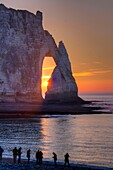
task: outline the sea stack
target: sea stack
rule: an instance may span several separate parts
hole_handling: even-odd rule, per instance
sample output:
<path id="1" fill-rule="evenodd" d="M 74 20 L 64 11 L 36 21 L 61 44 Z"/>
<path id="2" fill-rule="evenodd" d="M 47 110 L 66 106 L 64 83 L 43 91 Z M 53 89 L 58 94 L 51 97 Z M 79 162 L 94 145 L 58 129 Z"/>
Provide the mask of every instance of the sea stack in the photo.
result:
<path id="1" fill-rule="evenodd" d="M 70 63 L 67 51 L 63 43 L 64 42 L 59 42 L 59 46 L 58 48 L 61 60 L 60 62 L 59 60 L 59 65 L 57 65 L 53 71 L 52 75 L 48 82 L 47 92 L 46 93 L 45 97 L 45 101 L 52 103 L 56 102 L 57 103 L 75 103 L 79 104 L 84 102 L 83 101 L 82 99 L 78 97 L 78 88 L 74 78 L 72 74 L 71 65 L 71 63 Z M 61 67 L 58 66 L 61 65 Z"/>

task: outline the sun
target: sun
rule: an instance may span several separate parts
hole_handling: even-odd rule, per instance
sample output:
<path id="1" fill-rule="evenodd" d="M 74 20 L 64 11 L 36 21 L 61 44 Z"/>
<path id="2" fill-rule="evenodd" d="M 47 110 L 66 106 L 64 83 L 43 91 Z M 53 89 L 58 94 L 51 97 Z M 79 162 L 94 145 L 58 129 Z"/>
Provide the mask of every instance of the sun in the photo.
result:
<path id="1" fill-rule="evenodd" d="M 44 81 L 42 84 L 42 86 L 47 87 L 48 85 L 48 81 Z"/>

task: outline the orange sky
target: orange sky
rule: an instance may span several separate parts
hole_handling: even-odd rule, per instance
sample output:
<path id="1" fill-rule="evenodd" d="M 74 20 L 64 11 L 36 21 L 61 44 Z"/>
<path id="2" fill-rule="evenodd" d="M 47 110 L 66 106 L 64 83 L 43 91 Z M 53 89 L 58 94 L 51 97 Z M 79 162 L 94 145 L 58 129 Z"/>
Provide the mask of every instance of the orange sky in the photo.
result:
<path id="1" fill-rule="evenodd" d="M 110 80 L 110 74 L 112 74 L 112 70 L 98 70 L 96 71 L 92 69 L 92 70 L 84 72 L 77 72 L 73 73 L 74 78 L 75 77 L 77 84 L 79 88 L 79 93 L 108 93 L 113 92 L 113 82 L 111 78 Z M 44 94 L 47 88 L 46 89 L 48 79 L 49 79 L 53 70 L 55 66 L 55 64 L 52 58 L 48 58 L 46 57 L 43 64 L 43 74 L 42 79 L 43 83 L 42 84 L 43 94 Z M 97 82 L 95 82 L 95 79 L 97 79 Z"/>
<path id="2" fill-rule="evenodd" d="M 25 9 L 30 11 L 34 13 L 38 10 L 42 11 L 44 19 L 43 21 L 44 29 L 46 29 L 52 34 L 55 39 L 57 43 L 61 40 L 63 40 L 68 52 L 72 67 L 73 73 L 76 79 L 79 89 L 79 93 L 84 93 L 91 92 L 89 93 L 104 92 L 113 92 L 113 0 L 47 0 L 16 0 L 1 0 L 0 2 L 5 4 L 6 6 L 18 9 Z M 48 76 L 52 73 L 52 69 L 55 65 L 51 58 L 46 58 L 43 64 L 44 68 L 52 68 L 42 72 L 44 76 Z M 43 77 L 44 82 L 48 80 Z"/>

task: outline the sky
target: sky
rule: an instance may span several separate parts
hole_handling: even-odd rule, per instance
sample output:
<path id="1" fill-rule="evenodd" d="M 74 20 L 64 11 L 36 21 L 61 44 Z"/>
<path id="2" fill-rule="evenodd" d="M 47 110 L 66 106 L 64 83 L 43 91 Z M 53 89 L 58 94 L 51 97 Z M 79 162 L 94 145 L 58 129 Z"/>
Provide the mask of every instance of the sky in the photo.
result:
<path id="1" fill-rule="evenodd" d="M 0 2 L 9 7 L 17 9 L 25 9 L 36 14 L 36 11 L 39 10 L 43 12 L 43 23 L 44 29 L 49 31 L 53 36 L 57 44 L 61 40 L 63 41 L 66 47 L 71 63 L 73 74 L 78 85 L 79 93 L 108 93 L 113 92 L 113 0 L 1 0 Z M 43 64 L 43 78 L 42 76 L 43 83 L 42 85 L 43 89 L 43 93 L 46 89 L 47 83 L 47 78 L 49 78 L 55 66 L 55 64 L 52 58 L 48 58 L 46 57 Z"/>

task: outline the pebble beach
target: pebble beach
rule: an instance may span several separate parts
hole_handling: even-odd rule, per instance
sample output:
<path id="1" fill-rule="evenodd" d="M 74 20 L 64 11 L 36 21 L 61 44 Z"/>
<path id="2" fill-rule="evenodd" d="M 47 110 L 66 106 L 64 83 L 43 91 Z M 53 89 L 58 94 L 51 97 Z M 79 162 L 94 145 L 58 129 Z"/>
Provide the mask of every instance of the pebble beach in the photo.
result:
<path id="1" fill-rule="evenodd" d="M 30 161 L 30 163 L 27 163 L 27 160 L 22 160 L 21 163 L 17 164 L 19 163 L 16 163 L 14 164 L 12 159 L 7 158 L 6 160 L 5 157 L 2 161 L 1 163 L 0 161 L 0 170 L 112 170 L 112 168 L 106 168 L 90 166 L 83 165 L 73 164 L 68 167 L 69 166 L 64 166 L 62 161 L 62 163 L 57 163 L 57 166 L 53 166 L 55 165 L 51 162 L 46 162 L 46 161 L 42 163 L 44 164 L 40 165 L 36 165 L 36 162 L 34 161 Z"/>

